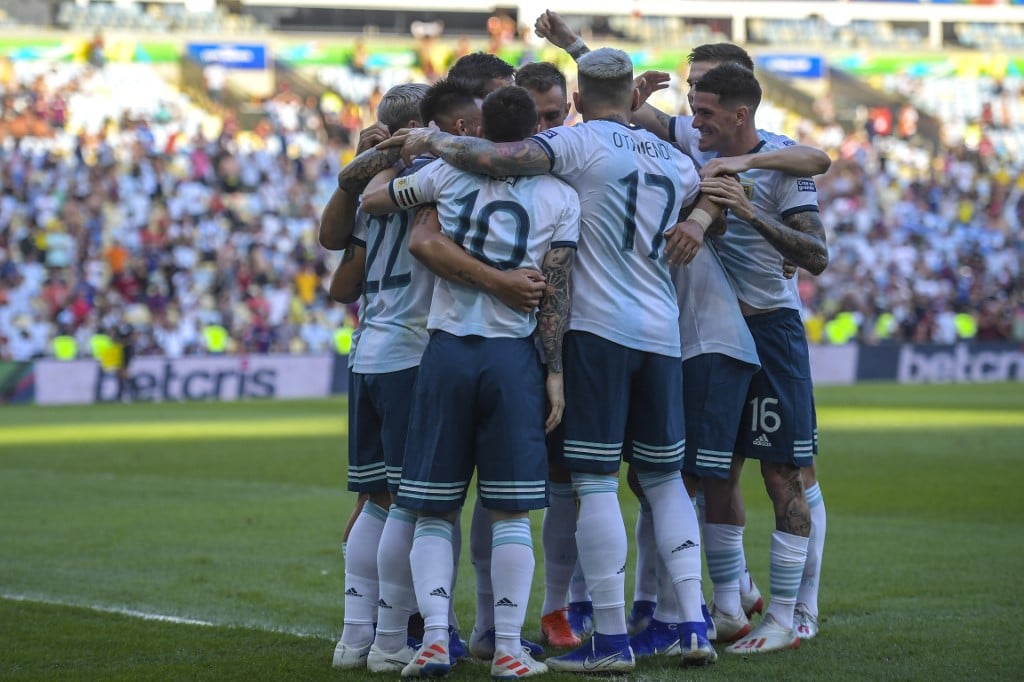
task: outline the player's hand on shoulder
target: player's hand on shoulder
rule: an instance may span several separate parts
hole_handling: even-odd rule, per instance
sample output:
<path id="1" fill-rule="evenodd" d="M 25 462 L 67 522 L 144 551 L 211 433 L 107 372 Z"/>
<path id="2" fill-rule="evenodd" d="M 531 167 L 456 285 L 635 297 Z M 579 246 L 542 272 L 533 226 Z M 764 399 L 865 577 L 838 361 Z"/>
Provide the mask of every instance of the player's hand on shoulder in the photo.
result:
<path id="1" fill-rule="evenodd" d="M 634 80 L 634 86 L 640 94 L 640 105 L 646 103 L 649 97 L 655 92 L 668 88 L 671 75 L 666 72 L 648 70 Z"/>
<path id="2" fill-rule="evenodd" d="M 689 264 L 693 259 L 703 244 L 704 238 L 704 231 L 700 224 L 693 220 L 687 219 L 676 224 L 665 232 L 665 255 L 671 265 L 676 266 Z"/>
<path id="3" fill-rule="evenodd" d="M 389 137 L 390 132 L 387 126 L 379 121 L 360 131 L 357 147 L 357 154 L 360 154 L 373 147 Z"/>
<path id="4" fill-rule="evenodd" d="M 439 128 L 432 122 L 430 126 L 418 128 L 404 128 L 397 131 L 391 136 L 377 145 L 377 149 L 386 149 L 397 148 L 401 149 L 401 156 L 406 165 L 411 165 L 415 158 L 431 151 L 431 135 L 440 132 Z"/>

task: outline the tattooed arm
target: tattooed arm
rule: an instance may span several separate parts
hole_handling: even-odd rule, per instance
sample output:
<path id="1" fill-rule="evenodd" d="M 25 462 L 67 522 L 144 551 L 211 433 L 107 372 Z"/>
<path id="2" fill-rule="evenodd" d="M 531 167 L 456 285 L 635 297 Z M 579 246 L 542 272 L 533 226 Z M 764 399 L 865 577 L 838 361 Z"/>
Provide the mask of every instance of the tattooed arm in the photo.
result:
<path id="1" fill-rule="evenodd" d="M 435 128 L 401 129 L 387 140 L 378 145 L 378 149 L 391 151 L 395 147 L 401 147 L 403 157 L 407 160 L 428 152 L 435 154 L 457 168 L 495 177 L 545 174 L 551 170 L 551 161 L 547 154 L 537 142 L 529 139 L 515 142 L 495 143 L 480 138 L 450 135 Z"/>
<path id="2" fill-rule="evenodd" d="M 793 214 L 780 221 L 768 216 L 757 210 L 747 197 L 739 181 L 733 176 L 718 176 L 701 180 L 701 193 L 720 206 L 726 208 L 736 217 L 750 224 L 788 261 L 817 275 L 827 267 L 829 258 L 824 227 L 817 211 L 811 210 Z"/>
<path id="3" fill-rule="evenodd" d="M 324 248 L 332 251 L 345 249 L 348 245 L 354 226 L 357 205 L 358 191 L 349 191 L 341 185 L 341 175 L 339 175 L 339 186 L 333 193 L 323 211 L 318 230 L 318 240 Z M 357 148 L 357 154 L 361 154 L 389 136 L 388 127 L 378 122 L 361 131 Z M 353 172 L 368 172 L 368 168 L 360 171 L 357 167 Z"/>
<path id="4" fill-rule="evenodd" d="M 372 178 L 382 171 L 390 168 L 399 160 L 400 154 L 398 149 L 388 148 L 383 148 L 379 145 L 356 156 L 338 175 L 338 184 L 341 189 L 354 196 L 359 195 Z"/>
<path id="5" fill-rule="evenodd" d="M 426 204 L 416 213 L 409 239 L 409 251 L 436 275 L 450 281 L 478 289 L 494 296 L 510 307 L 523 312 L 530 312 L 537 307 L 545 290 L 544 278 L 540 272 L 525 268 L 507 271 L 503 271 L 481 262 L 465 251 L 441 231 L 436 206 Z"/>
<path id="6" fill-rule="evenodd" d="M 818 212 L 811 210 L 790 215 L 781 222 L 772 219 L 759 212 L 755 213 L 749 223 L 788 261 L 818 276 L 828 265 L 829 256 L 826 241 L 825 231 Z"/>
<path id="7" fill-rule="evenodd" d="M 576 252 L 574 247 L 558 247 L 552 249 L 546 254 L 542 269 L 547 286 L 537 314 L 538 330 L 547 365 L 547 375 L 546 386 L 550 408 L 545 427 L 546 432 L 550 433 L 561 421 L 564 410 L 564 395 L 562 354 L 563 338 L 570 311 L 570 275 Z"/>

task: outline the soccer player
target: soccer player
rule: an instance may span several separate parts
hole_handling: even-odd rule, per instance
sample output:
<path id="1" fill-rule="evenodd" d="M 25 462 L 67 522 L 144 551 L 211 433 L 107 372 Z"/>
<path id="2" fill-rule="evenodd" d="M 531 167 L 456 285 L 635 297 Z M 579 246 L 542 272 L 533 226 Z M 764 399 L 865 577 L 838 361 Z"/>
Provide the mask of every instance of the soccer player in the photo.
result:
<path id="1" fill-rule="evenodd" d="M 390 253 L 407 254 L 407 237 L 398 227 L 410 217 L 405 211 L 371 222 L 357 218 L 354 197 L 340 187 L 328 203 L 321 221 L 320 240 L 327 248 L 345 248 L 344 257 L 332 277 L 331 294 L 338 301 L 349 303 L 364 295 L 359 332 L 360 340 L 350 353 L 349 449 L 348 488 L 360 494 L 359 510 L 346 535 L 344 630 L 335 650 L 333 666 L 345 668 L 365 666 L 373 640 L 379 595 L 377 553 L 391 501 L 387 476 L 390 467 L 393 487 L 397 487 L 408 421 L 408 398 L 426 339 L 426 329 L 415 321 L 425 315 L 432 283 L 428 273 L 415 267 L 410 256 L 390 264 Z M 378 105 L 378 122 L 361 133 L 359 146 L 362 153 L 388 134 L 389 129 L 419 125 L 419 104 L 427 89 L 425 85 L 409 84 L 391 87 Z M 374 246 L 368 254 L 366 247 L 368 238 Z"/>
<path id="2" fill-rule="evenodd" d="M 724 316 L 685 294 L 693 283 L 716 276 L 720 266 L 705 258 L 674 271 L 680 298 L 680 326 L 686 360 L 687 349 L 718 348 L 712 356 L 702 351 L 684 362 L 684 381 L 687 386 L 688 470 L 692 475 L 700 449 L 704 449 L 703 464 L 717 463 L 716 467 L 701 466 L 697 470 L 703 477 L 722 478 L 725 452 L 731 452 L 743 405 L 718 394 L 714 420 L 703 419 L 703 400 L 694 392 L 707 383 L 709 365 L 729 365 L 717 373 L 728 373 L 735 379 L 727 384 L 742 389 L 747 383 L 741 379 L 750 355 L 736 344 L 736 334 L 720 322 Z M 763 609 L 760 593 L 747 571 L 741 539 L 745 519 L 739 479 L 743 460 L 734 457 L 726 490 L 718 489 L 721 484 L 713 480 L 701 487 L 712 489 L 708 499 L 705 545 L 715 596 L 711 615 L 719 641 L 730 641 L 750 631 L 748 617 Z M 722 159 L 698 149 L 699 133 L 691 127 L 692 116 L 670 116 L 645 103 L 634 115 L 634 121 L 665 139 L 671 140 L 702 168 L 702 176 L 738 173 L 752 168 L 775 169 L 801 178 L 826 172 L 830 164 L 829 157 L 818 149 L 794 144 L 788 138 L 759 129 L 758 134 L 767 144 L 757 153 Z M 798 635 L 816 632 L 817 590 L 825 528 L 825 510 L 812 466 L 802 471 L 813 519 L 809 557 L 803 577 L 796 614 Z M 742 47 L 726 43 L 700 45 L 689 54 L 688 97 L 692 108 L 693 86 L 705 72 L 723 63 L 737 63 L 753 71 L 753 61 Z M 637 583 L 631 625 L 650 621 L 653 604 L 644 600 L 640 587 L 648 573 L 650 543 L 642 540 L 651 537 L 649 515 L 642 511 L 637 522 L 638 553 Z M 577 58 L 590 50 L 555 12 L 546 12 L 537 19 L 536 31 Z M 650 72 L 643 75 L 644 98 L 663 85 L 669 74 Z M 735 568 L 725 557 L 737 558 L 741 574 L 738 584 L 731 581 Z M 784 260 L 783 275 L 792 278 L 796 268 Z M 693 491 L 696 482 L 688 476 L 687 487 Z M 740 604 L 732 608 L 738 588 Z M 714 272 L 704 272 L 704 266 L 711 266 Z"/>
<path id="3" fill-rule="evenodd" d="M 364 207 L 372 212 L 436 201 L 443 231 L 479 259 L 503 269 L 542 263 L 547 290 L 537 315 L 517 313 L 477 290 L 442 280 L 436 286 L 428 325 L 433 333 L 423 358 L 398 505 L 419 512 L 411 561 L 417 600 L 425 619 L 424 641 L 416 657 L 402 672 L 406 677 L 445 675 L 451 665 L 445 637 L 450 598 L 452 525 L 476 467 L 479 497 L 492 516 L 491 582 L 494 595 L 495 646 L 491 677 L 512 678 L 544 673 L 548 668 L 533 659 L 520 641 L 534 565 L 528 510 L 545 507 L 547 459 L 543 436 L 560 423 L 565 403 L 562 375 L 562 335 L 568 315 L 568 279 L 579 230 L 579 201 L 571 187 L 549 176 L 487 178 L 438 162 L 420 172 L 364 195 Z M 484 100 L 483 133 L 494 142 L 521 140 L 536 129 L 536 107 L 522 88 L 508 87 L 495 90 Z M 536 326 L 548 368 L 545 382 L 531 337 Z M 543 397 L 546 391 L 549 412 L 545 421 Z"/>
<path id="4" fill-rule="evenodd" d="M 468 86 L 477 96 L 481 98 L 498 88 L 514 84 L 515 69 L 511 65 L 494 55 L 482 52 L 477 52 L 464 55 L 457 60 L 450 68 L 447 75 L 447 79 L 460 81 Z"/>
<path id="5" fill-rule="evenodd" d="M 557 648 L 576 648 L 592 629 L 592 606 L 579 565 L 575 539 L 576 519 L 576 505 L 569 473 L 563 466 L 559 466 L 562 435 L 560 428 L 548 437 L 549 457 L 549 505 L 545 510 L 542 527 L 545 580 L 545 594 L 541 612 L 541 640 Z M 555 65 L 547 62 L 533 62 L 521 66 L 515 73 L 516 83 L 531 95 L 538 109 L 537 133 L 563 125 L 569 111 L 568 91 L 565 77 Z M 566 597 L 571 585 L 575 588 L 573 600 L 566 606 Z"/>
<path id="6" fill-rule="evenodd" d="M 751 380 L 737 444 L 737 455 L 758 459 L 777 518 L 770 553 L 772 599 L 760 624 L 725 650 L 730 653 L 758 653 L 794 647 L 800 642 L 794 627 L 794 612 L 807 557 L 811 520 L 800 471 L 813 463 L 815 419 L 807 342 L 800 315 L 801 303 L 795 279 L 787 279 L 775 265 L 780 256 L 817 275 L 828 265 L 828 253 L 813 181 L 772 170 L 750 169 L 737 176 L 714 176 L 701 181 L 702 190 L 728 210 L 728 233 L 713 238 L 725 266 L 737 286 L 740 305 L 756 345 L 762 368 Z M 723 157 L 754 153 L 765 146 L 756 129 L 755 116 L 762 93 L 753 72 L 737 64 L 724 64 L 707 71 L 694 86 L 692 127 L 700 133 L 698 145 L 700 152 L 714 151 Z"/>
<path id="7" fill-rule="evenodd" d="M 578 189 L 582 207 L 580 255 L 574 274 L 573 314 L 566 340 L 566 405 L 564 455 L 580 505 L 576 536 L 581 561 L 594 602 L 595 634 L 589 643 L 570 653 L 547 661 L 552 670 L 587 672 L 630 671 L 636 666 L 626 633 L 623 578 L 627 543 L 617 498 L 619 460 L 633 460 L 656 518 L 657 545 L 667 566 L 682 609 L 682 661 L 705 664 L 716 659 L 700 608 L 700 567 L 699 536 L 693 507 L 687 503 L 680 474 L 684 449 L 681 366 L 679 361 L 678 310 L 665 258 L 671 255 L 689 263 L 703 242 L 703 227 L 693 219 L 673 224 L 697 197 L 694 165 L 675 149 L 627 123 L 638 101 L 628 54 L 607 48 L 586 55 L 579 62 L 580 91 L 574 94 L 574 104 L 585 120 L 580 126 L 553 128 L 524 142 L 499 145 L 449 136 L 434 130 L 407 130 L 380 144 L 384 149 L 402 143 L 405 156 L 427 149 L 464 168 L 496 176 L 553 172 Z M 697 203 L 701 211 L 718 212 L 708 200 Z"/>

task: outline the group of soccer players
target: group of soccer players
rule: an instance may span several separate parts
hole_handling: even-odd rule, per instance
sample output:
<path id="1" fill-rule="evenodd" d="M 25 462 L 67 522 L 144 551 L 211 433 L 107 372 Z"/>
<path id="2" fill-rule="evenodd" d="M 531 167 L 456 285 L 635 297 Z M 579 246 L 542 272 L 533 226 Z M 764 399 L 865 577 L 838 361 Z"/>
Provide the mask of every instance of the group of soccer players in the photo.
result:
<path id="1" fill-rule="evenodd" d="M 540 62 L 515 70 L 490 54 L 467 55 L 433 86 L 406 84 L 389 89 L 322 216 L 319 240 L 327 248 L 346 250 L 330 286 L 339 301 L 362 299 L 360 328 L 350 357 L 349 486 L 362 500 L 347 536 L 344 627 L 333 664 L 417 677 L 443 676 L 464 656 L 490 660 L 492 677 L 512 679 L 547 672 L 629 672 L 643 656 L 677 655 L 684 664 L 705 665 L 718 659 L 712 641 L 728 642 L 727 653 L 758 653 L 791 648 L 817 633 L 817 593 L 826 517 L 813 466 L 816 432 L 808 355 L 794 273 L 797 267 L 819 274 L 829 260 L 812 176 L 828 169 L 827 155 L 755 128 L 760 91 L 749 55 L 733 44 L 705 45 L 690 53 L 690 117 L 667 116 L 644 101 L 668 76 L 649 73 L 636 80 L 627 54 L 607 47 L 591 52 L 557 14 L 545 11 L 535 29 L 578 61 L 578 87 L 571 100 L 583 123 L 563 127 L 569 107 L 565 79 L 555 66 Z M 777 517 L 770 550 L 770 602 L 756 628 L 748 620 L 763 604 L 745 569 L 740 468 L 745 458 L 757 458 Z M 460 636 L 452 602 L 461 547 L 459 516 L 474 472 L 478 493 L 469 535 L 477 598 L 476 621 L 467 645 Z M 569 652 L 537 661 L 544 649 L 521 636 L 536 561 L 528 512 L 545 508 L 543 544 L 546 583 L 541 629 L 546 644 Z M 618 500 L 620 462 L 629 462 L 629 483 L 640 499 L 637 581 L 631 615 L 625 613 L 626 532 Z M 715 597 L 705 606 L 701 586 L 701 536 Z M 700 522 L 692 498 L 704 498 Z M 422 634 L 409 628 L 421 616 Z"/>

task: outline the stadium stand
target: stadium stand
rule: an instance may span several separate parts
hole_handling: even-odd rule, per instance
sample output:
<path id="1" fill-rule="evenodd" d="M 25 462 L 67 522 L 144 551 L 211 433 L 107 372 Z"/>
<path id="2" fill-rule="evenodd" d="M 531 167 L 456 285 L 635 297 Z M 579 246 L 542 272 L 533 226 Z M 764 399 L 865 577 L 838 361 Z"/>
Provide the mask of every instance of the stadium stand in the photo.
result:
<path id="1" fill-rule="evenodd" d="M 76 339 L 78 356 L 89 355 L 89 338 L 129 323 L 136 329 L 137 354 L 178 355 L 208 351 L 205 330 L 223 326 L 227 352 L 328 351 L 355 311 L 328 302 L 325 281 L 338 258 L 316 244 L 316 221 L 361 128 L 370 122 L 379 93 L 401 80 L 427 78 L 411 38 L 405 65 L 376 65 L 371 44 L 349 63 L 316 66 L 311 74 L 321 81 L 323 94 L 280 88 L 274 97 L 254 98 L 253 126 L 239 126 L 237 115 L 184 95 L 152 66 L 142 63 L 23 59 L 0 61 L 3 109 L 0 118 L 0 359 L 23 360 L 54 354 L 54 339 Z M 758 116 L 763 126 L 826 149 L 836 159 L 831 172 L 818 180 L 833 262 L 821 277 L 801 279 L 808 333 L 814 342 L 950 341 L 959 338 L 1024 341 L 1024 293 L 1020 270 L 1024 257 L 1024 83 L 1013 72 L 997 77 L 983 73 L 898 75 L 872 80 L 896 98 L 882 106 L 861 108 L 840 126 L 829 92 L 819 98 L 814 118 L 766 102 Z M 684 33 L 701 42 L 720 37 L 709 25 L 663 19 L 614 23 L 621 29 L 641 27 L 644 41 Z M 956 41 L 981 50 L 1019 38 L 1019 26 L 990 29 L 957 23 Z M 874 32 L 869 24 L 852 22 L 841 34 L 892 46 L 915 39 L 895 25 Z M 906 102 L 922 118 L 932 115 L 942 126 L 937 153 L 931 144 L 898 102 Z M 62 5 L 56 20 L 88 38 L 96 24 L 71 21 L 82 10 L 74 3 Z M 163 6 L 161 20 L 168 26 L 210 26 L 209 17 L 178 22 L 173 4 Z M 678 79 L 658 104 L 679 111 L 685 103 Z M 785 40 L 810 40 L 808 22 L 797 23 Z M 877 128 L 877 114 L 887 112 L 889 127 Z M 451 41 L 449 57 L 469 48 Z"/>

